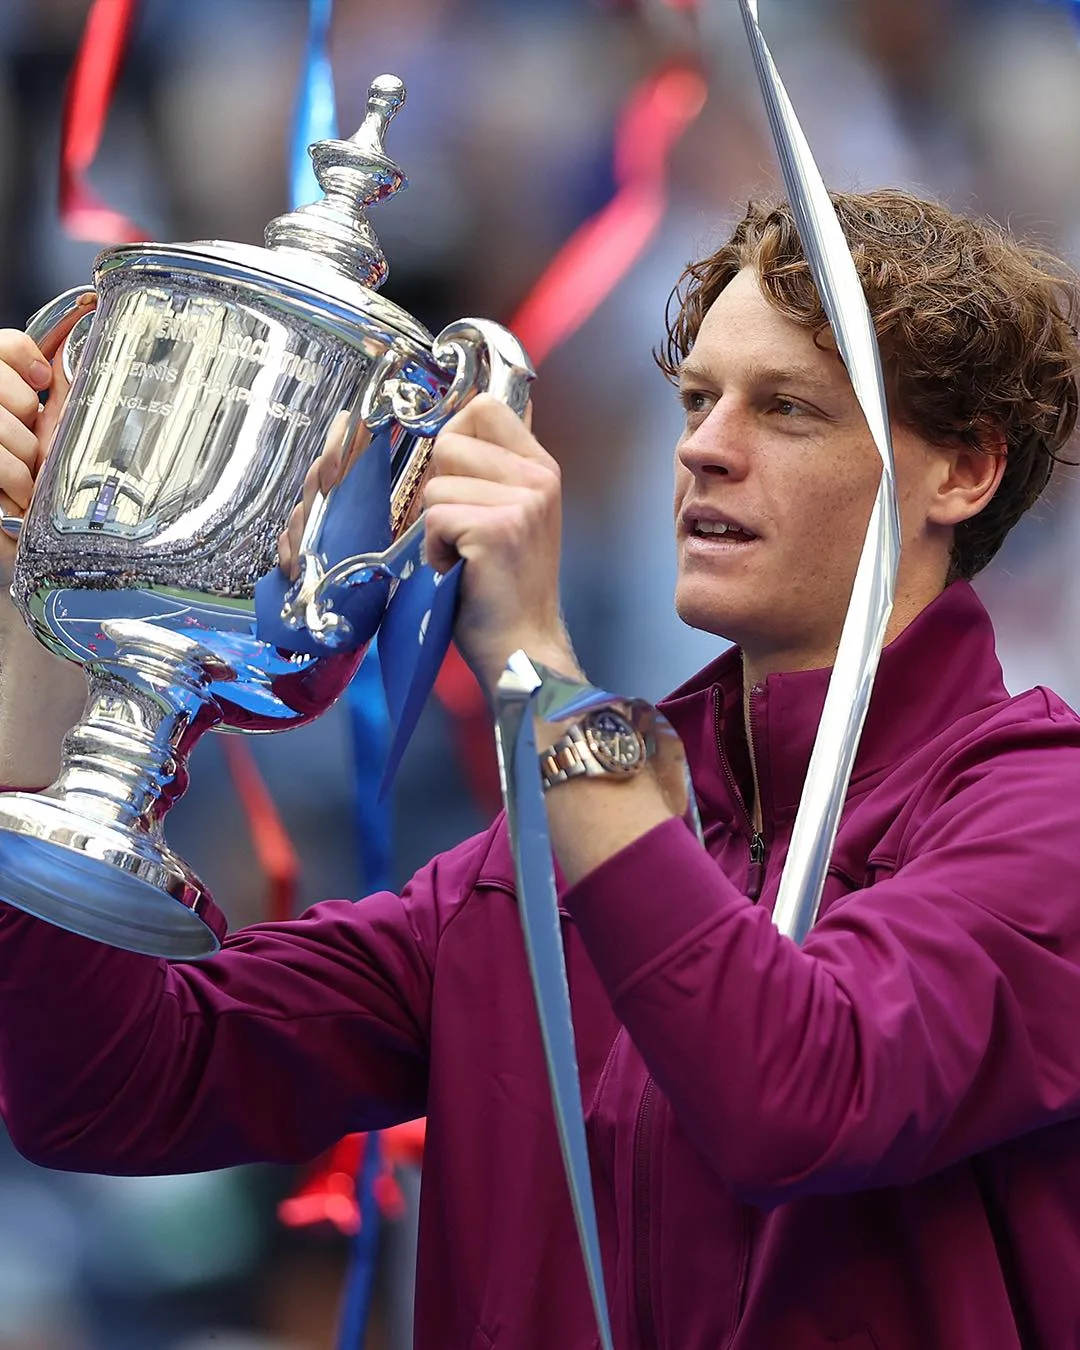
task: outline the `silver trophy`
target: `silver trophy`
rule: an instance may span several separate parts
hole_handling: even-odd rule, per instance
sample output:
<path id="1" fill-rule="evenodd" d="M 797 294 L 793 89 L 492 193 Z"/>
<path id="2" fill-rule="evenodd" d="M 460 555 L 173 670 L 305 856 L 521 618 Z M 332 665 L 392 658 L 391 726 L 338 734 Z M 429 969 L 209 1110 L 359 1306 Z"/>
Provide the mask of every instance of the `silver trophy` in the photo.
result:
<path id="1" fill-rule="evenodd" d="M 522 412 L 532 374 L 526 355 L 505 328 L 465 319 L 434 338 L 409 314 L 375 293 L 388 269 L 364 212 L 405 184 L 403 174 L 383 149 L 386 126 L 405 98 L 401 81 L 385 75 L 372 83 L 365 122 L 351 141 L 321 141 L 310 149 L 324 199 L 270 222 L 265 248 L 217 241 L 187 245 L 128 245 L 104 251 L 95 264 L 96 307 L 67 337 L 63 353 L 74 381 L 32 503 L 20 530 L 11 592 L 33 633 L 50 650 L 85 666 L 90 694 L 83 717 L 64 740 L 60 777 L 45 791 L 0 796 L 0 899 L 67 929 L 123 948 L 180 959 L 202 958 L 217 950 L 225 925 L 205 886 L 164 841 L 164 816 L 187 785 L 187 755 L 207 729 L 262 733 L 294 727 L 323 714 L 348 685 L 402 577 L 415 565 L 422 528 L 416 507 L 434 432 L 476 392 L 486 388 Z M 328 444 L 363 447 L 339 487 L 316 504 L 305 529 L 299 580 L 290 588 L 277 565 L 277 540 L 301 494 L 306 471 Z M 31 336 L 49 350 L 86 296 L 84 287 L 59 298 L 30 321 Z"/>

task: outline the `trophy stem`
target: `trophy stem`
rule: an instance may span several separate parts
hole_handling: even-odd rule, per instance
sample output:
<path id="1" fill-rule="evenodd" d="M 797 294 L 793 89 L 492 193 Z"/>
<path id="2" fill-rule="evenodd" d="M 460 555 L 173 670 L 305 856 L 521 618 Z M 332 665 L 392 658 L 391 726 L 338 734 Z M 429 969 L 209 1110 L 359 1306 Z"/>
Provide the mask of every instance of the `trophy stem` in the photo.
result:
<path id="1" fill-rule="evenodd" d="M 200 643 L 138 620 L 115 620 L 102 625 L 117 651 L 111 659 L 88 664 L 89 700 L 82 718 L 63 740 L 61 772 L 52 786 L 40 794 L 13 793 L 0 796 L 0 899 L 72 932 L 126 949 L 185 961 L 214 954 L 226 926 L 206 887 L 163 840 L 163 817 L 188 786 L 187 757 L 201 735 L 222 719 L 208 688 L 213 681 L 231 678 L 228 667 Z"/>
<path id="2" fill-rule="evenodd" d="M 63 741 L 61 774 L 45 795 L 61 799 L 91 819 L 126 829 L 144 831 L 160 839 L 165 814 L 188 786 L 187 758 L 199 737 L 221 720 L 221 713 L 206 691 L 211 680 L 226 674 L 198 645 L 147 624 L 121 622 L 108 623 L 109 636 L 124 642 L 112 660 L 87 665 L 89 696 L 84 715 Z M 142 631 L 135 635 L 116 631 L 138 627 Z"/>

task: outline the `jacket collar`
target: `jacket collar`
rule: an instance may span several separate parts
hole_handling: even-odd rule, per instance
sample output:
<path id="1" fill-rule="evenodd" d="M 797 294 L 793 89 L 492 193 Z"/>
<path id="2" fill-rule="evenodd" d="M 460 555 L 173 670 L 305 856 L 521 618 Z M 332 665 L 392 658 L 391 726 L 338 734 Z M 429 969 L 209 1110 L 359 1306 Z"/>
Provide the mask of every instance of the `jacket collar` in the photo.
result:
<path id="1" fill-rule="evenodd" d="M 957 719 L 1007 698 L 989 615 L 968 582 L 953 582 L 883 651 L 852 777 L 852 792 L 866 789 L 871 781 Z M 749 799 L 750 764 L 744 727 L 741 652 L 733 647 L 666 699 L 660 706 L 684 741 L 703 813 L 729 815 L 733 778 L 745 801 Z M 832 669 L 775 674 L 751 691 L 750 709 L 763 814 L 768 827 L 794 817 L 804 782 Z"/>

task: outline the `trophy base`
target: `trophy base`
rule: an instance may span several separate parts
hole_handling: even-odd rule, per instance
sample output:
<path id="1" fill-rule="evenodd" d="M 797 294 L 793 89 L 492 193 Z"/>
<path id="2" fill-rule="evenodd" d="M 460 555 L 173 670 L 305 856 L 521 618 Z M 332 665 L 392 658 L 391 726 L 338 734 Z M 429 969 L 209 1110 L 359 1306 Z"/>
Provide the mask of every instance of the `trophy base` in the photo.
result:
<path id="1" fill-rule="evenodd" d="M 61 799 L 26 793 L 4 793 L 0 798 L 0 900 L 65 930 L 129 951 L 181 961 L 211 957 L 219 948 L 227 926 L 203 884 L 168 847 L 140 832 L 128 831 L 77 813 Z"/>

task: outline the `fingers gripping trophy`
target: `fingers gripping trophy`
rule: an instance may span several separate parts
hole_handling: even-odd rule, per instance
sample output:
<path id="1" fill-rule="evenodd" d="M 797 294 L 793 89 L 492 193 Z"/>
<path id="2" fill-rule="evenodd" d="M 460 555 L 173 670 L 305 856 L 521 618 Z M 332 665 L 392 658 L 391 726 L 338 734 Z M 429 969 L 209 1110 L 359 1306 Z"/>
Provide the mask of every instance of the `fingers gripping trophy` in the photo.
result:
<path id="1" fill-rule="evenodd" d="M 388 269 L 365 214 L 406 182 L 384 147 L 385 130 L 406 95 L 400 80 L 384 75 L 371 85 L 366 119 L 351 141 L 321 141 L 310 149 L 324 199 L 270 222 L 264 248 L 216 241 L 183 245 L 126 245 L 105 251 L 95 262 L 94 299 L 82 288 L 59 298 L 30 320 L 29 333 L 47 352 L 70 327 L 61 351 L 73 383 L 26 520 L 4 522 L 19 534 L 11 594 L 34 635 L 50 650 L 85 666 L 89 690 L 85 713 L 65 739 L 59 777 L 46 791 L 0 797 L 0 898 L 67 929 L 123 948 L 178 959 L 206 957 L 218 948 L 225 926 L 205 885 L 164 840 L 164 817 L 187 785 L 186 759 L 205 730 L 264 732 L 293 728 L 322 714 L 346 688 L 417 553 L 424 525 L 414 510 L 434 432 L 477 391 L 487 388 L 522 413 L 532 372 L 527 357 L 509 332 L 483 320 L 462 320 L 434 339 L 413 317 L 376 293 Z M 353 448 L 348 474 L 309 514 L 294 584 L 277 567 L 277 541 L 301 497 L 306 473 L 324 449 Z"/>

